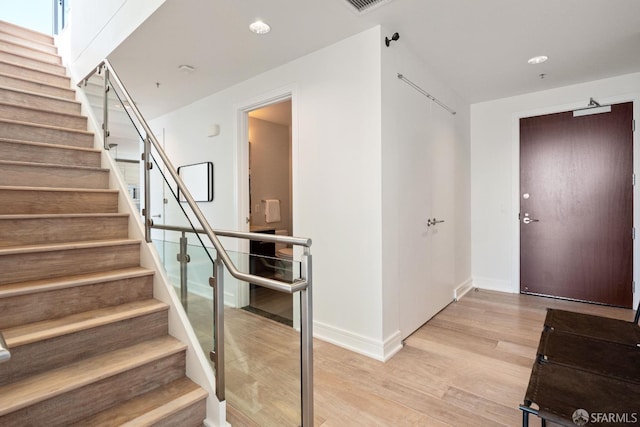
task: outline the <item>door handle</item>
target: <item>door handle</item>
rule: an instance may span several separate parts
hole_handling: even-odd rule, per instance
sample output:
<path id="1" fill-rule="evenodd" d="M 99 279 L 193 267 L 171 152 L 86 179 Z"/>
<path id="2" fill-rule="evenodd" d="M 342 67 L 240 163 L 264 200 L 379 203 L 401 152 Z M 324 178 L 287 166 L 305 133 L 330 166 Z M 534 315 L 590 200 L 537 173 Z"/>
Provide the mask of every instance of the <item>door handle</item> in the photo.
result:
<path id="1" fill-rule="evenodd" d="M 444 220 L 438 220 L 435 218 L 431 219 L 428 219 L 427 222 L 427 227 L 431 226 L 435 226 L 436 224 L 443 223 L 446 221 Z"/>
<path id="2" fill-rule="evenodd" d="M 522 221 L 523 221 L 524 224 L 529 224 L 535 222 L 539 222 L 539 220 L 537 219 L 533 219 L 529 217 L 524 217 Z"/>

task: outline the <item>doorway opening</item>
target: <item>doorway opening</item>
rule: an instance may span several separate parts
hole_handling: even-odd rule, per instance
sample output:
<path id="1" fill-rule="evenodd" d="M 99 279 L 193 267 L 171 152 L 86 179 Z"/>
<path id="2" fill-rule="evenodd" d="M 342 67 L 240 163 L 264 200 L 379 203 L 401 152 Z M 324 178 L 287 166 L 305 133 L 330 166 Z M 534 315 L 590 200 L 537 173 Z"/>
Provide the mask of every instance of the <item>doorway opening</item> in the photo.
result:
<path id="1" fill-rule="evenodd" d="M 249 224 L 251 232 L 293 236 L 292 147 L 292 103 L 290 98 L 248 111 L 248 139 L 249 175 L 248 179 L 249 209 Z M 250 245 L 251 258 L 249 267 L 252 274 L 283 280 L 290 279 L 293 254 L 293 249 L 283 244 L 253 241 Z M 249 284 L 249 304 L 244 309 L 293 327 L 293 296 L 262 287 Z"/>

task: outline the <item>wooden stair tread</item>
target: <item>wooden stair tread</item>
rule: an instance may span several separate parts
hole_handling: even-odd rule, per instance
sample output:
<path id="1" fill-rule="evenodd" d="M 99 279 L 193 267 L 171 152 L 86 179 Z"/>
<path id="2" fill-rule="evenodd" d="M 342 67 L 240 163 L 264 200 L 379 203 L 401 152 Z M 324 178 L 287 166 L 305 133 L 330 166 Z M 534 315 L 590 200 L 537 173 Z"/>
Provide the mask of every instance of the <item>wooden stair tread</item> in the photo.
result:
<path id="1" fill-rule="evenodd" d="M 16 88 L 9 86 L 0 85 L 0 89 L 8 91 L 15 92 L 26 95 L 49 99 L 57 101 L 62 101 L 70 104 L 74 104 L 78 105 L 81 103 L 74 99 L 70 99 L 59 97 L 53 95 L 45 94 L 39 92 L 35 92 L 27 90 Z"/>
<path id="2" fill-rule="evenodd" d="M 63 145 L 54 144 L 50 144 L 42 142 L 32 141 L 18 140 L 7 138 L 0 138 L 0 142 L 3 142 L 15 144 L 21 144 L 28 145 L 36 147 L 50 148 L 79 151 L 86 152 L 101 153 L 102 150 L 93 148 L 80 147 Z"/>
<path id="3" fill-rule="evenodd" d="M 0 298 L 5 298 L 35 293 L 57 290 L 72 287 L 91 285 L 99 283 L 131 278 L 153 275 L 155 271 L 140 267 L 126 268 L 101 272 L 91 273 L 38 280 L 20 282 L 0 286 Z"/>
<path id="4" fill-rule="evenodd" d="M 23 44 L 18 43 L 10 40 L 1 40 L 1 44 L 6 45 L 1 48 L 5 52 L 31 59 L 34 59 L 49 64 L 58 65 L 62 65 L 60 56 L 56 53 L 48 52 Z M 16 49 L 23 51 L 28 51 L 29 53 L 23 52 L 17 53 L 13 50 Z M 31 56 L 30 53 L 33 53 L 36 56 Z"/>
<path id="5" fill-rule="evenodd" d="M 18 108 L 35 112 L 46 113 L 54 113 L 57 115 L 66 116 L 76 118 L 87 118 L 80 113 L 76 114 L 63 112 L 53 111 L 41 108 L 25 105 L 16 104 L 11 102 L 7 102 L 3 100 L 0 101 L 0 105 L 3 105 Z M 55 87 L 58 88 L 60 87 Z M 60 98 L 63 99 L 65 98 Z"/>
<path id="6" fill-rule="evenodd" d="M 36 253 L 69 250 L 116 246 L 130 245 L 135 244 L 140 244 L 141 241 L 137 239 L 110 239 L 106 240 L 99 240 L 75 242 L 70 242 L 50 244 L 44 244 L 26 245 L 0 248 L 0 256 L 4 255 L 8 255 L 28 253 Z"/>
<path id="7" fill-rule="evenodd" d="M 118 193 L 119 191 L 115 189 L 97 189 L 75 188 L 66 188 L 44 187 L 20 186 L 0 186 L 0 190 L 17 191 L 32 191 L 55 192 L 70 192 L 74 193 L 85 192 L 89 193 L 93 192 L 98 193 Z"/>
<path id="8" fill-rule="evenodd" d="M 125 426 L 150 426 L 160 421 L 170 414 L 183 409 L 207 397 L 208 393 L 188 378 L 184 377 L 130 400 L 101 412 L 91 417 L 70 425 L 69 427 L 103 427 L 116 425 Z"/>
<path id="9" fill-rule="evenodd" d="M 16 161 L 0 160 L 0 164 L 21 166 L 25 166 L 41 168 L 48 168 L 69 169 L 91 171 L 109 172 L 111 170 L 107 168 L 92 167 L 88 166 L 68 165 L 55 164 L 47 163 L 42 163 L 28 162 Z"/>
<path id="10" fill-rule="evenodd" d="M 44 70 L 34 67 L 22 64 L 5 59 L 0 59 L 0 63 L 4 63 L 10 65 L 14 67 L 27 69 L 33 71 L 44 74 L 47 74 L 56 77 L 62 77 L 69 80 L 70 81 L 69 77 L 65 75 L 61 75 L 56 73 Z"/>
<path id="11" fill-rule="evenodd" d="M 127 303 L 79 313 L 56 319 L 51 319 L 4 329 L 3 333 L 9 349 L 32 343 L 104 325 L 127 319 L 169 309 L 167 305 L 157 300 L 152 299 Z"/>
<path id="12" fill-rule="evenodd" d="M 36 40 L 31 38 L 26 38 L 24 37 L 6 30 L 6 28 L 0 27 L 0 39 L 24 46 L 30 47 L 33 49 L 48 53 L 58 54 L 58 49 L 53 42 L 44 42 L 40 40 Z"/>
<path id="13" fill-rule="evenodd" d="M 75 91 L 68 86 L 64 85 L 60 85 L 50 82 L 42 82 L 31 79 L 18 75 L 10 73 L 4 72 L 0 72 L 0 76 L 6 77 L 15 80 L 20 80 L 25 82 L 34 83 L 39 84 L 37 85 L 45 86 L 53 88 L 58 89 L 75 94 Z"/>
<path id="14" fill-rule="evenodd" d="M 88 131 L 61 127 L 28 122 L 19 121 L 0 118 L 0 123 L 14 124 L 26 126 L 46 129 L 63 131 L 71 133 L 86 135 L 93 136 L 95 133 Z"/>
<path id="15" fill-rule="evenodd" d="M 0 220 L 30 219 L 38 219 L 61 218 L 88 218 L 111 217 L 127 217 L 130 215 L 126 213 L 78 213 L 74 214 L 68 213 L 66 214 L 0 214 Z"/>
<path id="16" fill-rule="evenodd" d="M 61 394 L 121 373 L 186 350 L 186 345 L 169 336 L 150 340 L 125 348 L 85 359 L 63 367 L 30 377 L 20 381 L 0 387 L 0 417 L 7 414 Z"/>
<path id="17" fill-rule="evenodd" d="M 19 37 L 29 40 L 36 40 L 46 39 L 47 42 L 40 41 L 40 43 L 45 44 L 54 44 L 54 40 L 52 36 L 29 28 L 23 27 L 0 19 L 0 31 L 10 34 L 16 35 Z M 25 37 L 24 34 L 27 34 L 32 37 Z"/>
<path id="18" fill-rule="evenodd" d="M 52 69 L 59 70 L 58 72 L 50 72 L 53 74 L 59 75 L 66 76 L 66 68 L 61 64 L 56 62 L 52 62 L 38 58 L 31 57 L 20 53 L 5 51 L 7 50 L 0 50 L 0 54 L 4 54 L 9 55 L 13 57 L 22 59 L 48 67 L 52 67 Z"/>

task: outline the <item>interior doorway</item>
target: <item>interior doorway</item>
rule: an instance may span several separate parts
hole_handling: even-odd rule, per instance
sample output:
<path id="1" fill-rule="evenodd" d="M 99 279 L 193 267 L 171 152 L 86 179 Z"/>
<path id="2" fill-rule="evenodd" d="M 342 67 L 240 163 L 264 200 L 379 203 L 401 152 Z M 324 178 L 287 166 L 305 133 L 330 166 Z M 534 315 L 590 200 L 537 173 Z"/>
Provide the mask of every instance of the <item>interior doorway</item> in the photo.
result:
<path id="1" fill-rule="evenodd" d="M 633 297 L 633 102 L 611 105 L 610 112 L 574 116 L 572 111 L 520 119 L 520 292 L 566 298 L 632 308 Z"/>
<path id="2" fill-rule="evenodd" d="M 249 216 L 249 227 L 251 232 L 292 236 L 293 232 L 292 149 L 292 103 L 290 98 L 248 111 L 248 146 L 249 168 L 248 172 Z M 250 247 L 251 258 L 249 263 L 250 273 L 285 281 L 292 279 L 293 249 L 283 244 L 260 242 L 251 242 Z M 244 309 L 293 327 L 293 301 L 292 296 L 262 287 L 249 284 L 249 303 Z"/>

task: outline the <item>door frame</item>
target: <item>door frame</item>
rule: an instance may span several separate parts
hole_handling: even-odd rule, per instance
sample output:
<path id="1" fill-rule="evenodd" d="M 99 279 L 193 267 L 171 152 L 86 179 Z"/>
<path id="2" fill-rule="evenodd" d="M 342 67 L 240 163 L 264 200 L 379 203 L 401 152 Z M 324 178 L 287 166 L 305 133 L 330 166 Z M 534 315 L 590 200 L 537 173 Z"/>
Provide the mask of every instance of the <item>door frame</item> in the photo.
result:
<path id="1" fill-rule="evenodd" d="M 297 228 L 297 217 L 296 212 L 300 212 L 297 205 L 297 187 L 298 165 L 297 161 L 299 149 L 298 140 L 298 93 L 297 85 L 289 85 L 246 100 L 237 104 L 235 108 L 236 114 L 236 134 L 235 138 L 237 173 L 235 185 L 235 192 L 236 198 L 235 202 L 237 229 L 241 231 L 249 231 L 249 224 L 245 221 L 250 212 L 249 197 L 249 149 L 248 140 L 249 112 L 264 107 L 287 100 L 291 100 L 292 120 L 291 128 L 292 172 L 292 228 L 291 232 Z M 234 300 L 231 304 L 235 307 L 242 307 L 249 305 L 250 295 L 250 285 L 246 282 L 238 282 L 237 292 Z M 239 240 L 237 248 L 239 252 L 249 253 L 249 240 Z M 294 304 L 294 325 L 297 324 L 296 312 L 300 313 Z"/>
<path id="2" fill-rule="evenodd" d="M 519 120 L 523 118 L 569 111 L 586 107 L 587 102 L 586 97 L 582 100 L 566 104 L 521 111 L 512 114 L 512 148 L 512 171 L 513 175 L 512 192 L 511 218 L 513 218 L 512 234 L 513 238 L 512 245 L 512 263 L 513 267 L 511 287 L 513 293 L 520 293 L 520 223 L 518 216 L 520 209 L 520 129 Z M 635 286 L 633 293 L 633 308 L 637 308 L 640 298 L 640 232 L 640 178 L 640 149 L 635 148 L 640 141 L 638 127 L 633 134 L 633 171 L 637 178 L 637 182 L 633 189 L 633 227 L 637 229 L 636 238 L 633 243 L 633 279 Z M 595 96 L 600 104 L 615 104 L 627 102 L 633 102 L 633 118 L 636 124 L 640 123 L 640 93 L 629 94 L 606 97 Z"/>

